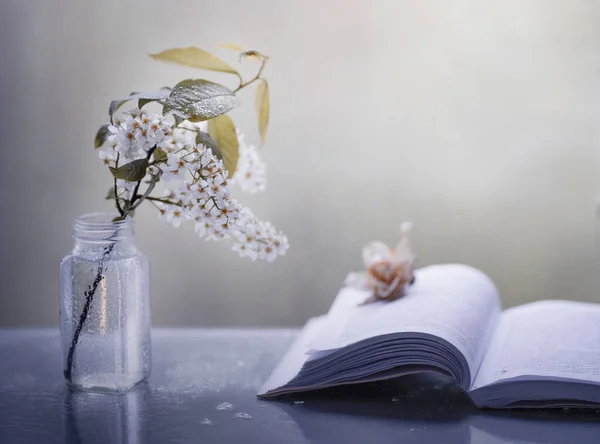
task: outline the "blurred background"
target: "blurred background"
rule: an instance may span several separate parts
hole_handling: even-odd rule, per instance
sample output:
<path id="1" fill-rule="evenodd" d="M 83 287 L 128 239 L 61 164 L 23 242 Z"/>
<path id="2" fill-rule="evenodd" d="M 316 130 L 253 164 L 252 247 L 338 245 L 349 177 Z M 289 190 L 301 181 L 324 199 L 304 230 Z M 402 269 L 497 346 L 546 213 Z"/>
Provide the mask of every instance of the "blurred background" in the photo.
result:
<path id="1" fill-rule="evenodd" d="M 155 89 L 188 78 L 207 78 L 235 86 L 235 78 L 153 61 L 146 55 L 172 47 L 199 46 L 237 65 L 236 54 L 217 45 L 230 41 L 261 50 L 272 58 L 265 72 L 271 88 L 271 124 L 263 154 L 270 168 L 267 193 L 237 197 L 288 235 L 291 246 L 287 256 L 271 264 L 240 259 L 223 244 L 198 240 L 191 225 L 175 229 L 158 219 L 152 206 L 143 205 L 136 216 L 137 247 L 151 258 L 153 323 L 159 326 L 293 326 L 327 310 L 349 270 L 361 268 L 361 248 L 369 239 L 396 243 L 401 220 L 415 222 L 414 245 L 420 265 L 460 261 L 480 268 L 498 284 L 505 307 L 545 298 L 600 301 L 600 219 L 597 212 L 600 180 L 600 3 L 594 0 L 426 1 L 271 0 L 163 1 L 3 0 L 0 4 L 0 103 L 1 109 L 0 214 L 0 326 L 58 325 L 58 263 L 72 249 L 72 221 L 81 213 L 112 210 L 104 196 L 112 178 L 93 150 L 94 131 L 106 121 L 109 101 L 134 91 Z M 250 87 L 232 116 L 250 141 L 259 141 Z M 257 67 L 249 60 L 239 69 L 252 76 Z"/>

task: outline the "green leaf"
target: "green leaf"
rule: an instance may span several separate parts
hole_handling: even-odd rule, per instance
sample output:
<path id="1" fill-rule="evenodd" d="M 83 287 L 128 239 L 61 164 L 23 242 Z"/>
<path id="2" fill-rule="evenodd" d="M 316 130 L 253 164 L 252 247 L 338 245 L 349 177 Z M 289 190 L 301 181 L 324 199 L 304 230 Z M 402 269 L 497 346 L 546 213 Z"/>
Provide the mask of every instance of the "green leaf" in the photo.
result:
<path id="1" fill-rule="evenodd" d="M 106 200 L 114 200 L 115 198 L 115 189 L 114 187 L 110 187 L 105 197 Z"/>
<path id="2" fill-rule="evenodd" d="M 109 129 L 108 131 L 109 124 L 103 124 L 99 129 L 96 134 L 94 144 L 95 149 L 100 148 L 104 143 L 110 134 Z"/>
<path id="3" fill-rule="evenodd" d="M 173 115 L 175 122 L 175 126 L 177 127 L 187 119 L 184 119 L 184 118 L 177 115 Z"/>
<path id="4" fill-rule="evenodd" d="M 140 108 L 140 109 L 147 104 L 155 101 L 164 99 L 164 97 L 160 99 L 148 98 L 142 98 L 138 100 L 138 108 Z M 165 92 L 170 93 L 171 89 L 170 87 L 162 87 L 161 90 L 162 91 L 164 90 Z"/>
<path id="5" fill-rule="evenodd" d="M 221 72 L 233 74 L 240 77 L 239 73 L 231 66 L 217 57 L 199 48 L 193 46 L 186 48 L 175 48 L 166 50 L 156 54 L 149 54 L 153 59 L 181 64 L 186 66 Z"/>
<path id="6" fill-rule="evenodd" d="M 155 161 L 162 161 L 167 160 L 167 153 L 160 148 L 156 148 L 153 153 L 154 162 Z"/>
<path id="7" fill-rule="evenodd" d="M 219 159 L 223 161 L 225 168 L 229 171 L 233 171 L 227 165 L 234 162 L 233 158 L 226 161 L 219 147 L 215 141 L 208 133 L 197 130 L 196 143 L 201 144 L 208 148 L 210 148 L 212 153 Z M 237 161 L 235 161 L 236 166 L 232 167 L 234 172 L 237 166 Z M 233 177 L 233 173 L 229 173 L 229 177 Z"/>
<path id="8" fill-rule="evenodd" d="M 217 144 L 209 134 L 203 131 L 197 130 L 196 144 L 201 144 L 212 150 L 213 154 L 222 159 L 222 156 L 220 152 Z"/>
<path id="9" fill-rule="evenodd" d="M 132 182 L 136 182 L 142 180 L 146 174 L 146 170 L 150 162 L 146 159 L 139 159 L 123 165 L 118 168 L 110 167 L 109 168 L 113 176 L 117 179 L 121 179 Z"/>
<path id="10" fill-rule="evenodd" d="M 239 156 L 239 145 L 237 137 L 235 125 L 230 117 L 226 115 L 222 115 L 214 119 L 208 121 L 208 132 L 211 138 L 216 142 L 224 164 L 224 167 L 229 171 L 229 177 L 233 176 L 236 170 Z"/>
<path id="11" fill-rule="evenodd" d="M 200 144 L 206 147 L 211 149 L 212 153 L 219 159 L 223 160 L 223 156 L 217 144 L 213 138 L 209 134 L 198 129 L 196 129 L 196 144 Z"/>
<path id="12" fill-rule="evenodd" d="M 170 90 L 162 88 L 161 90 L 148 92 L 132 93 L 128 98 L 115 100 L 111 101 L 109 108 L 109 115 L 111 119 L 115 112 L 122 106 L 126 103 L 131 100 L 138 99 L 142 99 L 148 101 L 161 101 L 166 99 L 170 95 Z"/>
<path id="13" fill-rule="evenodd" d="M 193 80 L 189 79 L 182 81 L 175 85 L 164 104 L 163 110 L 163 114 L 171 113 L 175 116 L 194 122 L 205 121 L 216 117 L 226 113 L 239 105 L 238 101 L 233 92 L 227 88 L 219 84 L 202 79 Z"/>
<path id="14" fill-rule="evenodd" d="M 268 84 L 266 80 L 261 78 L 256 91 L 255 103 L 255 107 L 258 117 L 258 122 L 259 132 L 261 139 L 261 144 L 264 144 L 266 137 L 267 129 L 269 121 L 270 107 Z"/>

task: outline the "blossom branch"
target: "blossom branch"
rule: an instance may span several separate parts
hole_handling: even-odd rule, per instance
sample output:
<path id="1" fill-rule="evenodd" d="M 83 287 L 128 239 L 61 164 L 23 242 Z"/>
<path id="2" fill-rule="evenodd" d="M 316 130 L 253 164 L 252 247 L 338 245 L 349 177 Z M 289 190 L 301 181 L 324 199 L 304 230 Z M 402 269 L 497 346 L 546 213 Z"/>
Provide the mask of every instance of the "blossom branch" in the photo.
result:
<path id="1" fill-rule="evenodd" d="M 120 204 L 117 189 L 117 179 L 118 178 L 114 177 L 114 187 L 113 187 L 115 203 L 120 216 L 122 217 L 126 214 L 125 213 Z M 115 163 L 115 168 L 119 167 L 120 154 L 118 152 L 117 155 Z"/>
<path id="2" fill-rule="evenodd" d="M 136 185 L 133 191 L 131 198 L 127 207 L 127 209 L 126 213 L 130 212 L 131 211 L 136 208 L 139 204 L 135 206 L 134 205 L 139 196 L 138 195 L 139 189 L 141 185 L 142 181 L 143 180 L 139 180 Z M 156 149 L 156 145 L 153 146 L 153 147 L 149 149 L 147 155 L 146 159 L 149 160 Z"/>
<path id="3" fill-rule="evenodd" d="M 248 86 L 253 83 L 259 79 L 266 65 L 267 61 L 267 59 L 263 57 L 261 65 L 257 73 L 254 78 L 253 78 L 247 82 L 243 82 L 232 92 L 236 93 L 242 89 Z"/>
<path id="4" fill-rule="evenodd" d="M 117 209 L 121 217 L 125 216 L 125 212 L 122 208 L 120 204 L 119 199 L 117 192 L 117 180 L 118 179 L 114 178 L 114 197 Z"/>
<path id="5" fill-rule="evenodd" d="M 230 181 L 222 161 L 205 145 L 197 142 L 193 129 L 183 127 L 174 127 L 172 121 L 159 114 L 150 114 L 143 110 L 134 109 L 119 123 L 111 128 L 110 145 L 101 151 L 100 159 L 114 162 L 120 156 L 119 163 L 134 164 L 127 168 L 120 167 L 119 175 L 112 174 L 125 194 L 119 194 L 120 189 L 116 187 L 117 208 L 121 207 L 124 217 L 129 215 L 146 200 L 159 210 L 165 220 L 177 228 L 183 221 L 195 221 L 195 228 L 200 238 L 207 240 L 225 240 L 231 242 L 233 248 L 240 256 L 271 261 L 284 254 L 288 247 L 287 238 L 269 222 L 260 220 L 246 207 L 242 206 L 234 199 L 230 189 L 230 183 L 237 183 L 245 190 L 264 188 L 264 165 L 254 151 L 243 144 L 243 136 L 237 135 L 240 145 L 240 160 L 238 179 L 234 178 Z M 159 180 L 167 185 L 165 194 L 154 196 Z M 254 79 L 240 85 L 242 88 L 261 78 L 264 60 Z M 245 187 L 251 180 L 254 188 Z M 153 159 L 159 148 L 161 155 Z M 141 189 L 142 182 L 146 185 L 145 191 Z M 185 131 L 173 131 L 177 128 Z"/>
<path id="6" fill-rule="evenodd" d="M 177 202 L 174 202 L 170 200 L 164 198 L 160 198 L 149 196 L 145 198 L 149 201 L 155 202 L 159 202 L 170 205 L 179 206 L 181 207 L 181 204 Z"/>
<path id="7" fill-rule="evenodd" d="M 158 180 L 158 174 L 157 176 L 153 175 L 151 178 L 150 183 L 144 194 L 140 196 L 140 195 L 136 196 L 136 202 L 130 206 L 129 211 L 133 211 L 134 210 L 146 199 L 148 199 L 150 194 L 154 189 Z"/>

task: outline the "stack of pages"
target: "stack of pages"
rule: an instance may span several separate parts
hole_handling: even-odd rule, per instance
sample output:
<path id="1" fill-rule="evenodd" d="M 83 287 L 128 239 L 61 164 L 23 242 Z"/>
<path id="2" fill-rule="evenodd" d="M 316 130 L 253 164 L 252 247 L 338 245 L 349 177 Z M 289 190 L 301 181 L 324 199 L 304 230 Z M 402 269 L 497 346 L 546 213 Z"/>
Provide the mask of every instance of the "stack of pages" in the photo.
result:
<path id="1" fill-rule="evenodd" d="M 311 319 L 259 392 L 260 398 L 335 386 L 387 379 L 418 372 L 435 372 L 452 378 L 460 388 L 467 392 L 477 406 L 492 408 L 538 407 L 596 407 L 600 405 L 600 306 L 596 304 L 557 300 L 536 302 L 502 311 L 498 292 L 490 279 L 480 271 L 466 265 L 449 264 L 430 266 L 416 271 L 416 281 L 403 298 L 395 301 L 360 305 L 369 296 L 367 292 L 345 287 L 339 293 L 327 315 Z"/>

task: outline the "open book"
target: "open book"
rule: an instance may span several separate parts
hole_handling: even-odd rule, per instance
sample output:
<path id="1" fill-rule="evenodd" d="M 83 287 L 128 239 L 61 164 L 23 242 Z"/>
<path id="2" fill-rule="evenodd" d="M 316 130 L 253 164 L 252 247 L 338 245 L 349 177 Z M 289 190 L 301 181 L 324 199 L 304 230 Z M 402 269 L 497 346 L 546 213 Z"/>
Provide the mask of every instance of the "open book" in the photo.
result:
<path id="1" fill-rule="evenodd" d="M 430 266 L 416 271 L 416 282 L 402 299 L 359 306 L 368 296 L 367 292 L 345 287 L 340 292 L 327 315 L 311 319 L 258 394 L 261 398 L 346 384 L 353 384 L 391 378 L 418 372 L 434 372 L 451 377 L 461 389 L 465 390 L 477 406 L 492 408 L 538 407 L 583 407 L 600 405 L 600 305 L 557 300 L 536 302 L 502 311 L 498 293 L 492 281 L 480 271 L 464 265 L 450 264 Z"/>

